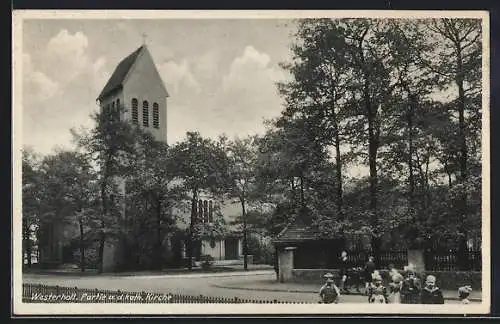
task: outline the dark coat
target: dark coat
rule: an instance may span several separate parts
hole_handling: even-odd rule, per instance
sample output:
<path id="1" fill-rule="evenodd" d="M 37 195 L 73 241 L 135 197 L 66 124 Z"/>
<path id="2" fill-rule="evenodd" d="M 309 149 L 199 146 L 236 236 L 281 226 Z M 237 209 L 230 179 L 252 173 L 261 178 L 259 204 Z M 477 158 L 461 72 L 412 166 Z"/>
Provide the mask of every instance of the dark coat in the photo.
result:
<path id="1" fill-rule="evenodd" d="M 368 261 L 365 266 L 365 281 L 372 282 L 372 278 L 371 276 L 372 274 L 375 270 L 375 263 L 372 261 Z"/>
<path id="2" fill-rule="evenodd" d="M 421 303 L 424 304 L 444 304 L 444 298 L 442 292 L 439 288 L 435 286 L 435 287 L 431 288 L 425 287 L 421 292 Z"/>
<path id="3" fill-rule="evenodd" d="M 418 278 L 410 279 L 408 278 L 403 281 L 401 288 L 401 303 L 406 304 L 416 304 L 420 303 L 421 297 L 421 286 L 420 281 Z"/>

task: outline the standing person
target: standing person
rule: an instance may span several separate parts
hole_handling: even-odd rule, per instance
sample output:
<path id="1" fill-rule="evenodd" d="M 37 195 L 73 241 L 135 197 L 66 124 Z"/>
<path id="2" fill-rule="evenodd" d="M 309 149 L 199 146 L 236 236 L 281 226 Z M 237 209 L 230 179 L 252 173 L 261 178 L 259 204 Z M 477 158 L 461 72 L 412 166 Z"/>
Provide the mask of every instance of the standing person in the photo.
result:
<path id="1" fill-rule="evenodd" d="M 321 299 L 320 303 L 329 304 L 334 303 L 338 303 L 340 292 L 339 288 L 335 285 L 334 278 L 333 274 L 329 273 L 328 273 L 324 276 L 326 280 L 326 282 L 321 288 L 319 292 L 320 298 Z"/>
<path id="2" fill-rule="evenodd" d="M 412 265 L 408 266 L 407 278 L 403 281 L 401 289 L 401 302 L 404 304 L 417 304 L 420 302 L 420 298 L 421 284 L 419 279 L 416 275 L 416 273 Z"/>
<path id="3" fill-rule="evenodd" d="M 424 304 L 444 304 L 444 298 L 442 292 L 438 286 L 436 284 L 436 277 L 432 275 L 428 275 L 426 279 L 425 286 L 422 290 L 421 295 L 421 303 Z"/>
<path id="4" fill-rule="evenodd" d="M 345 286 L 345 284 L 347 280 L 348 270 L 348 258 L 347 253 L 346 251 L 342 251 L 340 259 L 340 274 L 341 278 L 340 287 L 340 291 L 345 293 L 348 292 Z"/>
<path id="5" fill-rule="evenodd" d="M 365 294 L 368 295 L 368 290 L 372 281 L 372 274 L 374 273 L 375 269 L 374 257 L 373 256 L 369 256 L 368 260 L 365 265 L 364 271 L 365 283 Z"/>
<path id="6" fill-rule="evenodd" d="M 275 248 L 273 262 L 274 270 L 276 274 L 276 280 L 279 281 L 279 264 L 277 248 L 276 250 Z"/>

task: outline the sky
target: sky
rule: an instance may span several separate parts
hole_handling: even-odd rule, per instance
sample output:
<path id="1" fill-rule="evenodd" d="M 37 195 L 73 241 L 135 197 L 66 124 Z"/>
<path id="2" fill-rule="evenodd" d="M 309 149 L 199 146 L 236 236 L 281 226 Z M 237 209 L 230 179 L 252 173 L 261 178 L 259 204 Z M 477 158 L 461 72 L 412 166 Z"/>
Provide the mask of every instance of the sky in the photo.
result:
<path id="1" fill-rule="evenodd" d="M 89 115 L 97 109 L 96 98 L 120 60 L 146 42 L 170 95 L 167 105 L 167 134 L 170 145 L 182 139 L 187 131 L 199 131 L 202 136 L 214 138 L 223 133 L 231 137 L 259 133 L 265 130 L 262 120 L 278 116 L 283 108 L 274 83 L 288 79 L 287 74 L 277 64 L 289 60 L 291 36 L 295 29 L 292 20 L 258 19 L 237 19 L 231 20 L 207 19 L 109 20 L 71 19 L 28 19 L 23 22 L 22 106 L 23 145 L 32 147 L 37 153 L 48 154 L 56 147 L 72 148 L 70 128 L 93 127 Z"/>

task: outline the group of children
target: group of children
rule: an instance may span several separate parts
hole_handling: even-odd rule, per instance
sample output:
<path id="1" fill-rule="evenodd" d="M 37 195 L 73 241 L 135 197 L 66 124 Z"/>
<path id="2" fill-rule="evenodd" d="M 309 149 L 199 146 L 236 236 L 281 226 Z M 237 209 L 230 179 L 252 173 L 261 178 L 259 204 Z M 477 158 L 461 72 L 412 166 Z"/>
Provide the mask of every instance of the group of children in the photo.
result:
<path id="1" fill-rule="evenodd" d="M 427 276 L 423 288 L 413 267 L 411 265 L 405 269 L 407 274 L 406 278 L 397 270 L 393 266 L 389 271 L 389 277 L 390 281 L 387 287 L 383 284 L 382 277 L 378 270 L 373 269 L 369 274 L 365 290 L 369 303 L 392 303 L 415 304 L 444 304 L 444 299 L 442 291 L 436 284 L 436 277 L 432 275 Z M 325 276 L 326 282 L 321 288 L 319 293 L 321 299 L 321 303 L 338 303 L 341 295 L 341 291 L 335 283 L 333 274 L 328 272 Z M 469 296 L 472 290 L 470 286 L 459 287 L 458 293 L 461 302 L 465 304 L 469 303 Z M 345 280 L 345 274 L 341 273 L 341 288 Z"/>

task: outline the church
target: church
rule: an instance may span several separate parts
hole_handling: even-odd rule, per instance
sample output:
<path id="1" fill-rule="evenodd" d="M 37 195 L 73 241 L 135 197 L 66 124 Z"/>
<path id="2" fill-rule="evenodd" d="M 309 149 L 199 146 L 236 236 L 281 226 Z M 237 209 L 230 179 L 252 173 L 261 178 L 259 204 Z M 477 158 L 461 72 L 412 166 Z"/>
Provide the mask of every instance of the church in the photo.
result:
<path id="1" fill-rule="evenodd" d="M 98 104 L 101 112 L 112 111 L 120 107 L 120 119 L 133 123 L 150 132 L 157 141 L 167 142 L 167 122 L 169 94 L 159 73 L 148 47 L 144 44 L 123 59 L 119 63 L 97 98 Z M 238 264 L 243 262 L 242 233 L 236 226 L 228 225 L 228 235 L 221 241 L 203 241 L 195 250 L 195 261 L 199 264 L 202 255 L 209 255 L 215 260 L 214 264 Z M 77 233 L 71 224 L 57 227 L 58 235 L 51 235 L 50 246 L 40 246 L 43 252 L 41 261 L 54 267 L 68 262 L 70 251 L 63 253 L 66 243 L 75 239 Z M 121 253 L 119 253 L 120 247 L 115 243 L 109 243 L 105 246 L 103 270 L 107 272 L 116 271 Z M 226 224 L 230 224 L 233 219 L 241 215 L 241 209 L 237 203 L 226 202 L 218 206 Z M 189 227 L 190 207 L 182 210 L 176 210 L 178 222 L 176 225 L 180 230 Z M 215 206 L 208 196 L 200 196 L 200 211 L 204 210 L 207 215 L 203 219 L 209 222 L 213 219 L 209 214 Z M 179 247 L 167 242 L 165 249 L 181 249 L 176 252 L 186 256 L 186 242 L 182 242 Z M 125 179 L 121 179 L 119 182 L 124 193 L 125 187 Z"/>

